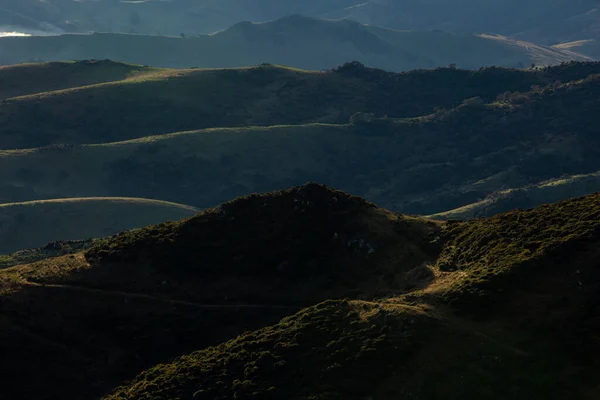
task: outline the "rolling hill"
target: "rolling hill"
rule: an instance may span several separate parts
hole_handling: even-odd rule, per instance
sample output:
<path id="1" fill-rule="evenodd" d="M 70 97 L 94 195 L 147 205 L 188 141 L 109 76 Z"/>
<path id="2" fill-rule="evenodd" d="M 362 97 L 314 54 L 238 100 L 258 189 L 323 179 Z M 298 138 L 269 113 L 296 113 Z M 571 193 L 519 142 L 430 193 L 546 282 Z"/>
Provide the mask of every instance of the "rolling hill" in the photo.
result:
<path id="1" fill-rule="evenodd" d="M 347 63 L 337 69 L 325 72 L 306 71 L 269 65 L 248 68 L 207 70 L 147 70 L 129 79 L 53 91 L 44 91 L 44 86 L 29 89 L 36 94 L 6 99 L 0 103 L 0 149 L 31 148 L 57 144 L 77 144 L 114 142 L 154 135 L 205 128 L 320 123 L 347 123 L 355 112 L 372 112 L 378 117 L 386 115 L 390 118 L 417 117 L 432 113 L 437 108 L 455 108 L 464 100 L 478 96 L 488 103 L 504 92 L 528 92 L 533 87 L 582 79 L 600 71 L 599 63 L 572 63 L 540 70 L 520 70 L 488 68 L 472 72 L 449 68 L 430 70 L 419 70 L 398 74 L 367 68 L 357 63 Z M 96 69 L 127 69 L 131 67 L 105 62 L 100 65 L 81 63 L 66 68 L 60 79 L 68 82 L 72 67 L 83 75 L 92 75 Z M 27 79 L 24 73 L 16 82 Z M 38 64 L 42 72 L 47 64 Z"/>
<path id="2" fill-rule="evenodd" d="M 179 219 L 196 214 L 198 210 L 193 207 L 153 200 L 126 198 L 69 198 L 65 199 L 46 200 L 18 203 L 0 204 L 0 254 L 10 253 L 18 250 L 39 247 L 58 240 L 68 240 L 85 239 L 109 236 L 128 229 L 138 228 L 163 221 Z"/>
<path id="3" fill-rule="evenodd" d="M 96 242 L 85 252 L 0 271 L 2 376 L 6 378 L 2 395 L 15 400 L 39 398 L 134 400 L 248 398 L 378 399 L 449 398 L 528 399 L 540 395 L 550 399 L 591 399 L 597 397 L 598 350 L 598 254 L 600 199 L 597 195 L 466 222 L 436 222 L 387 211 L 357 197 L 313 183 L 292 189 L 237 199 L 183 221 L 160 224 Z M 27 385 L 17 378 L 26 375 Z"/>
<path id="4" fill-rule="evenodd" d="M 459 208 L 432 215 L 431 218 L 450 219 L 467 219 L 485 216 L 489 216 L 516 208 L 525 209 L 533 208 L 541 204 L 557 202 L 568 198 L 584 196 L 593 193 L 600 192 L 600 171 L 596 173 L 565 176 L 544 181 L 537 184 L 533 184 L 520 188 L 507 189 L 492 193 L 482 200 Z"/>
<path id="5" fill-rule="evenodd" d="M 114 82 L 157 71 L 137 65 L 131 65 L 108 61 L 96 61 L 86 60 L 75 62 L 68 62 L 24 64 L 0 67 L 0 99 L 29 95 L 38 93 L 72 88 L 106 82 Z"/>
<path id="6" fill-rule="evenodd" d="M 509 43 L 475 35 L 445 33 L 440 31 L 396 31 L 346 20 L 337 21 L 316 19 L 294 15 L 263 23 L 240 22 L 225 30 L 208 35 L 185 37 L 173 37 L 106 33 L 0 38 L 0 65 L 37 61 L 61 61 L 77 59 L 110 59 L 159 67 L 182 68 L 196 67 L 205 68 L 224 68 L 271 63 L 316 70 L 332 68 L 352 60 L 358 60 L 368 66 L 394 71 L 404 71 L 420 68 L 432 68 L 455 64 L 460 68 L 477 69 L 483 66 L 529 67 L 532 62 L 550 65 L 573 60 L 592 60 L 579 54 L 558 48 L 536 46 L 525 43 Z M 542 59 L 536 55 L 541 49 L 546 54 Z"/>
<path id="7" fill-rule="evenodd" d="M 269 66 L 240 70 L 206 71 L 183 71 L 174 78 L 163 80 L 148 77 L 9 99 L 0 108 L 3 148 L 46 144 L 53 139 L 56 144 L 47 147 L 0 151 L 0 177 L 4 202 L 73 197 L 116 196 L 156 198 L 202 208 L 212 207 L 233 197 L 317 181 L 354 192 L 388 208 L 416 214 L 433 214 L 475 203 L 500 190 L 518 188 L 566 175 L 593 173 L 599 170 L 597 148 L 598 63 L 571 64 L 542 70 L 521 71 L 492 68 L 475 72 L 447 69 L 400 74 L 386 73 L 353 64 L 325 73 L 309 73 Z M 229 87 L 217 79 L 233 77 L 225 82 L 237 88 L 236 103 L 228 104 L 214 96 L 194 103 L 197 108 L 186 106 L 202 85 L 215 84 L 224 101 L 234 101 Z M 268 126 L 216 128 L 127 139 L 174 127 L 185 129 L 195 125 L 227 124 L 236 125 L 251 124 Z M 84 142 L 113 142 L 88 145 L 67 144 L 71 138 Z M 368 113 L 349 118 L 361 110 L 389 118 L 370 118 Z M 204 119 L 198 110 L 203 110 L 210 120 Z"/>

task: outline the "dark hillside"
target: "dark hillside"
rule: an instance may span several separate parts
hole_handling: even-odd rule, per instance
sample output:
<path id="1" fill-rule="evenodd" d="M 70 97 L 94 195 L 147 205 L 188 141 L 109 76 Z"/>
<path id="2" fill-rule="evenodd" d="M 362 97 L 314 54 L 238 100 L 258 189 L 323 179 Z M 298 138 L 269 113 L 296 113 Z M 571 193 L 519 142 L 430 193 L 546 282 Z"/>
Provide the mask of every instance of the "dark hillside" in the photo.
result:
<path id="1" fill-rule="evenodd" d="M 598 243 L 600 239 L 600 199 L 598 195 L 473 221 L 438 223 L 388 212 L 362 199 L 314 183 L 282 191 L 238 199 L 183 221 L 152 226 L 95 242 L 89 251 L 0 271 L 0 349 L 2 353 L 3 397 L 17 400 L 34 398 L 95 399 L 129 380 L 105 399 L 116 400 L 228 399 L 233 398 L 375 399 L 384 400 L 488 398 L 494 400 L 543 398 L 587 400 L 599 395 L 597 384 L 600 322 L 598 318 L 599 293 Z M 45 373 L 29 375 L 27 386 L 19 379 L 32 368 Z"/>
<path id="2" fill-rule="evenodd" d="M 444 249 L 436 265 L 432 267 L 435 278 L 427 288 L 396 298 L 371 302 L 328 302 L 306 309 L 274 326 L 240 336 L 229 342 L 184 356 L 169 364 L 155 366 L 107 397 L 112 400 L 144 400 L 151 392 L 154 399 L 170 399 L 176 394 L 184 398 L 265 398 L 362 399 L 369 397 L 380 400 L 449 398 L 529 399 L 538 395 L 551 399 L 593 399 L 598 393 L 596 374 L 600 368 L 597 359 L 600 349 L 597 336 L 600 331 L 598 284 L 600 280 L 597 249 L 600 238 L 600 196 L 591 196 L 527 211 L 519 210 L 492 218 L 446 225 Z"/>
<path id="3" fill-rule="evenodd" d="M 194 276 L 203 281 L 203 289 L 196 296 L 212 298 L 222 292 L 230 293 L 228 301 L 269 303 L 276 299 L 281 304 L 311 304 L 327 294 L 326 298 L 340 298 L 352 292 L 354 296 L 374 297 L 379 291 L 385 292 L 393 288 L 401 289 L 406 283 L 400 272 L 427 261 L 435 250 L 436 225 L 382 211 L 361 198 L 315 184 L 308 184 L 294 189 L 262 195 L 254 195 L 227 203 L 179 223 L 165 223 L 149 229 L 131 231 L 96 244 L 87 253 L 87 258 L 92 264 L 118 270 L 120 264 L 144 264 L 146 269 L 172 275 L 175 279 Z M 215 278 L 222 282 L 215 288 L 211 282 Z M 120 276 L 121 282 L 126 285 L 132 284 Z M 112 288 L 120 282 L 110 282 Z M 99 286 L 90 279 L 89 284 Z"/>
<path id="4" fill-rule="evenodd" d="M 362 199 L 315 184 L 309 184 L 298 188 L 239 199 L 180 222 L 162 224 L 123 234 L 95 243 L 90 251 L 0 271 L 0 304 L 2 308 L 0 349 L 4 359 L 0 373 L 6 378 L 2 394 L 14 400 L 37 398 L 93 399 L 144 369 L 182 354 L 227 340 L 247 330 L 269 325 L 302 308 L 330 298 L 368 298 L 423 285 L 433 277 L 420 267 L 427 260 L 434 260 L 440 245 L 436 241 L 439 228 L 435 223 L 394 214 L 378 208 Z M 33 376 L 25 387 L 18 378 L 31 368 L 46 371 Z"/>

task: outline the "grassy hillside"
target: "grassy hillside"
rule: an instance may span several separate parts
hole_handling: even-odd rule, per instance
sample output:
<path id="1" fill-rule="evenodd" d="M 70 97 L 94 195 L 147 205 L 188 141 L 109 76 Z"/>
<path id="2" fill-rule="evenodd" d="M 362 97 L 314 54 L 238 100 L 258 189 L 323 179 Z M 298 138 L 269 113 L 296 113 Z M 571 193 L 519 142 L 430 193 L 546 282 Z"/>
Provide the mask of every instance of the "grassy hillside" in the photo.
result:
<path id="1" fill-rule="evenodd" d="M 24 64 L 0 67 L 0 100 L 25 95 L 72 88 L 106 82 L 112 82 L 124 80 L 131 77 L 154 71 L 153 69 L 109 61 L 81 61 L 77 62 L 45 63 Z"/>
<path id="2" fill-rule="evenodd" d="M 0 152 L 0 179 L 4 201 L 85 196 L 118 196 L 156 198 L 206 208 L 240 195 L 277 189 L 310 181 L 320 181 L 361 195 L 391 209 L 420 214 L 432 214 L 474 203 L 499 190 L 522 187 L 567 174 L 591 173 L 599 170 L 595 128 L 597 124 L 598 75 L 591 75 L 586 79 L 535 88 L 529 92 L 504 94 L 496 99 L 471 99 L 456 107 L 419 118 L 355 120 L 350 124 L 311 124 L 262 127 L 207 129 L 97 145 L 54 146 L 38 149 Z M 413 82 L 428 77 L 467 76 L 462 90 L 471 91 L 470 80 L 511 72 L 495 69 L 471 73 L 447 69 L 438 71 L 384 76 L 406 78 Z M 596 69 L 598 64 L 575 64 L 533 73 L 513 72 L 524 78 L 535 76 L 578 78 L 586 71 Z M 372 71 L 351 67 L 332 72 L 334 79 L 346 80 L 348 76 L 363 76 L 366 88 L 371 86 Z M 364 100 L 355 109 L 402 110 L 382 97 Z M 422 101 L 413 102 L 412 111 L 435 103 L 434 92 L 422 91 Z M 437 98 L 438 104 L 455 101 L 462 93 L 457 91 L 451 96 Z M 308 116 L 316 103 L 306 100 Z M 398 97 L 395 104 L 408 104 L 408 98 Z M 292 74 L 296 72 L 274 68 L 275 73 Z M 487 86 L 490 92 L 502 90 L 500 86 Z M 121 95 L 105 106 L 114 106 Z M 170 119 L 175 125 L 182 119 Z M 323 79 L 329 75 L 315 74 Z"/>
<path id="3" fill-rule="evenodd" d="M 369 112 L 392 118 L 415 117 L 431 113 L 436 108 L 454 108 L 466 99 L 478 96 L 487 102 L 508 91 L 528 92 L 532 85 L 545 86 L 556 81 L 565 82 L 584 78 L 593 73 L 600 73 L 600 63 L 572 63 L 544 70 L 526 71 L 491 68 L 473 72 L 453 69 L 421 70 L 398 74 L 365 68 L 354 62 L 333 71 L 319 73 L 272 66 L 218 70 L 161 70 L 127 80 L 41 93 L 9 99 L 0 104 L 0 149 L 30 148 L 56 144 L 99 143 L 112 142 L 159 134 L 203 128 L 260 125 L 298 124 L 315 122 L 334 123 L 347 123 L 354 112 Z"/>
<path id="4" fill-rule="evenodd" d="M 360 198 L 313 184 L 287 190 L 239 199 L 186 220 L 153 226 L 97 242 L 85 252 L 0 271 L 0 297 L 4 308 L 0 328 L 5 396 L 16 400 L 40 397 L 87 400 L 103 396 L 111 400 L 218 398 L 405 399 L 469 398 L 528 399 L 539 395 L 551 399 L 593 399 L 599 394 L 597 384 L 600 321 L 596 312 L 600 282 L 596 265 L 600 226 L 599 195 L 464 223 L 439 223 L 388 212 Z M 35 368 L 46 373 L 30 375 L 27 386 L 15 378 Z"/>
<path id="5" fill-rule="evenodd" d="M 540 183 L 526 186 L 521 188 L 507 189 L 495 192 L 482 200 L 459 208 L 432 215 L 429 217 L 445 219 L 466 219 L 485 216 L 489 216 L 516 208 L 527 209 L 543 204 L 556 202 L 570 198 L 584 196 L 593 193 L 600 192 L 600 172 L 569 176 L 547 180 Z"/>
<path id="6" fill-rule="evenodd" d="M 261 23 L 241 22 L 223 31 L 209 35 L 182 37 L 172 37 L 106 33 L 86 35 L 65 35 L 0 38 L 0 64 L 12 64 L 35 61 L 61 61 L 77 59 L 112 59 L 158 67 L 183 68 L 195 67 L 206 68 L 226 68 L 269 63 L 286 65 L 315 70 L 332 68 L 352 60 L 358 60 L 369 66 L 394 71 L 405 71 L 418 68 L 432 68 L 446 66 L 453 63 L 462 68 L 475 69 L 485 66 L 528 67 L 533 60 L 549 65 L 572 60 L 586 60 L 586 57 L 557 48 L 545 48 L 548 57 L 538 60 L 528 52 L 526 46 L 515 46 L 485 37 L 426 31 L 394 31 L 379 27 L 363 25 L 349 20 L 334 21 L 297 16 L 289 16 L 277 20 Z"/>
<path id="7" fill-rule="evenodd" d="M 198 213 L 195 208 L 172 203 L 142 199 L 116 198 L 68 198 L 70 199 L 47 200 L 18 203 L 0 204 L 0 254 L 8 253 L 23 249 L 39 247 L 47 243 L 62 240 L 86 239 L 109 236 L 124 230 L 142 227 L 154 223 L 183 218 Z"/>

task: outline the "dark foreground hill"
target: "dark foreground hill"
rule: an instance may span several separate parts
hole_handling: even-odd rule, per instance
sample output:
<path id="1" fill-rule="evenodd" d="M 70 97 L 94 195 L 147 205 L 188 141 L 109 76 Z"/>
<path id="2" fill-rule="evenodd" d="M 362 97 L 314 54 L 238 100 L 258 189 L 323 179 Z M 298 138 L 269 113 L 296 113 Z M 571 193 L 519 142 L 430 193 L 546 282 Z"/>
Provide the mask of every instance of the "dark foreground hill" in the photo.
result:
<path id="1" fill-rule="evenodd" d="M 3 356 L 2 373 L 6 380 L 2 395 L 12 399 L 41 398 L 90 398 L 108 391 L 119 382 L 156 363 L 169 360 L 174 356 L 231 338 L 247 330 L 271 324 L 303 307 L 331 298 L 371 298 L 418 283 L 422 277 L 406 273 L 436 256 L 438 224 L 397 215 L 380 209 L 362 199 L 316 185 L 308 185 L 287 191 L 240 199 L 181 222 L 164 224 L 124 234 L 97 244 L 85 254 L 69 255 L 30 266 L 12 268 L 0 271 L 2 315 L 0 322 L 0 344 Z M 22 385 L 17 378 L 24 375 L 31 376 L 30 384 Z M 45 373 L 29 375 L 34 369 Z"/>
<path id="2" fill-rule="evenodd" d="M 385 211 L 361 199 L 313 183 L 290 190 L 238 199 L 184 221 L 158 225 L 99 242 L 86 252 L 0 271 L 0 347 L 2 354 L 3 398 L 19 400 L 35 398 L 92 399 L 109 392 L 122 381 L 130 380 L 105 398 L 113 400 L 166 399 L 298 398 L 307 399 L 423 399 L 506 398 L 593 399 L 600 394 L 597 384 L 600 321 L 598 317 L 599 272 L 597 262 L 600 227 L 600 199 L 598 195 L 465 223 L 438 223 Z"/>
<path id="3" fill-rule="evenodd" d="M 328 69 L 352 60 L 358 60 L 369 66 L 394 71 L 405 71 L 418 68 L 433 68 L 454 64 L 461 68 L 476 69 L 483 66 L 528 67 L 532 63 L 540 65 L 553 65 L 565 61 L 591 59 L 567 49 L 537 46 L 531 43 L 522 43 L 491 39 L 484 36 L 454 34 L 437 31 L 396 31 L 346 20 L 337 21 L 316 19 L 296 15 L 258 24 L 247 22 L 237 23 L 228 29 L 209 35 L 189 37 L 174 37 L 103 33 L 87 35 L 65 35 L 0 38 L 0 64 L 14 64 L 35 61 L 61 61 L 77 59 L 114 59 L 133 63 L 172 68 L 225 68 L 270 63 L 317 70 Z"/>
<path id="4" fill-rule="evenodd" d="M 202 208 L 211 207 L 232 197 L 281 188 L 316 180 L 353 192 L 391 209 L 420 214 L 434 214 L 477 202 L 496 192 L 510 188 L 519 188 L 568 175 L 594 173 L 600 170 L 597 139 L 599 87 L 597 63 L 572 64 L 536 71 L 520 71 L 491 68 L 475 72 L 448 69 L 392 74 L 351 64 L 327 73 L 309 73 L 268 66 L 245 70 L 185 71 L 167 79 L 129 80 L 7 100 L 0 108 L 0 139 L 6 148 L 53 143 L 115 141 L 96 145 L 57 145 L 35 149 L 0 152 L 0 179 L 4 201 L 85 196 L 120 196 L 163 199 Z M 178 129 L 228 124 L 287 125 L 209 129 L 166 135 L 148 136 L 171 128 Z M 516 204 L 528 207 L 544 203 L 543 196 L 532 203 Z M 598 190 L 590 187 L 576 193 L 587 194 Z M 568 192 L 548 200 L 569 198 Z M 510 209 L 511 205 L 494 209 L 498 212 Z M 353 112 L 368 111 L 352 118 Z M 126 142 L 119 140 L 147 136 Z M 204 91 L 217 95 L 203 97 Z"/>

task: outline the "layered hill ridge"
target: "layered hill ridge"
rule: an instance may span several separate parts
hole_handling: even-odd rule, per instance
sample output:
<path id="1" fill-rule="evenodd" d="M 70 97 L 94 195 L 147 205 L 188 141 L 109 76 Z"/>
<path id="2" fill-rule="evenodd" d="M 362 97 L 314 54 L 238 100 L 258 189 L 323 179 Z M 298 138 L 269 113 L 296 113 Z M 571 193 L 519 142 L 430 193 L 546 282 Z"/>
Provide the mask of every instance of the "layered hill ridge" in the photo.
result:
<path id="1" fill-rule="evenodd" d="M 162 361 L 105 398 L 113 400 L 219 398 L 332 398 L 423 399 L 475 397 L 524 399 L 541 394 L 548 398 L 590 399 L 599 394 L 596 385 L 599 321 L 597 317 L 599 272 L 596 260 L 600 229 L 600 195 L 596 195 L 473 221 L 441 223 L 392 213 L 356 197 L 315 184 L 238 199 L 189 219 L 149 227 L 96 242 L 89 251 L 0 271 L 1 347 L 4 360 L 2 374 L 7 378 L 3 394 L 12 400 L 37 397 L 93 399 L 140 372 Z M 29 386 L 18 385 L 16 377 L 33 366 L 47 373 L 32 376 Z M 433 379 L 441 385 L 425 384 Z"/>
<path id="2" fill-rule="evenodd" d="M 4 147 L 46 147 L 0 152 L 0 173 L 4 201 L 92 196 L 121 196 L 162 199 L 205 209 L 237 196 L 277 189 L 315 180 L 356 193 L 393 210 L 429 215 L 479 202 L 494 193 L 511 188 L 515 189 L 568 175 L 589 174 L 599 170 L 596 136 L 599 63 L 573 63 L 541 70 L 525 71 L 491 68 L 473 72 L 449 68 L 400 74 L 388 73 L 352 63 L 326 73 L 312 73 L 271 66 L 234 70 L 160 71 L 122 81 L 9 99 L 0 106 L 0 140 Z M 169 134 L 163 130 L 229 124 L 270 126 L 213 128 Z M 86 145 L 59 143 L 104 141 L 114 139 L 113 143 Z M 544 196 L 525 207 L 545 203 Z M 489 211 L 504 212 L 512 206 L 508 205 Z M 198 100 L 198 93 L 218 93 Z M 115 118 L 96 118 L 108 114 Z"/>
<path id="3" fill-rule="evenodd" d="M 466 99 L 478 96 L 488 103 L 506 91 L 528 92 L 532 85 L 545 86 L 559 81 L 564 83 L 584 78 L 600 71 L 599 63 L 572 63 L 541 70 L 517 70 L 490 68 L 474 72 L 454 69 L 421 70 L 398 74 L 367 68 L 358 63 L 348 63 L 335 70 L 326 72 L 304 71 L 270 65 L 247 68 L 214 70 L 149 70 L 129 79 L 54 91 L 33 90 L 34 94 L 6 99 L 0 104 L 0 149 L 39 147 L 54 144 L 104 143 L 187 130 L 220 127 L 315 123 L 347 123 L 351 115 L 357 112 L 368 112 L 392 118 L 418 117 L 433 112 L 434 108 L 454 108 Z M 99 69 L 109 72 L 114 68 L 130 68 L 108 63 L 81 63 L 72 68 L 81 74 L 92 74 Z M 61 78 L 66 80 L 71 71 L 67 68 Z M 47 64 L 38 64 L 39 71 L 43 71 Z"/>
<path id="4" fill-rule="evenodd" d="M 565 61 L 591 61 L 591 58 L 557 47 L 546 47 L 524 42 L 511 43 L 477 35 L 444 33 L 440 31 L 397 31 L 346 20 L 327 20 L 294 15 L 262 23 L 243 22 L 235 24 L 231 28 L 208 35 L 184 37 L 174 37 L 102 33 L 70 35 L 10 37 L 0 38 L 0 64 L 14 64 L 35 61 L 63 61 L 77 59 L 114 59 L 133 63 L 172 68 L 224 68 L 271 63 L 316 70 L 332 68 L 352 60 L 358 60 L 369 66 L 395 71 L 405 71 L 418 68 L 433 68 L 454 64 L 462 68 L 477 69 L 483 66 L 527 67 L 533 62 L 542 65 L 553 65 Z"/>

